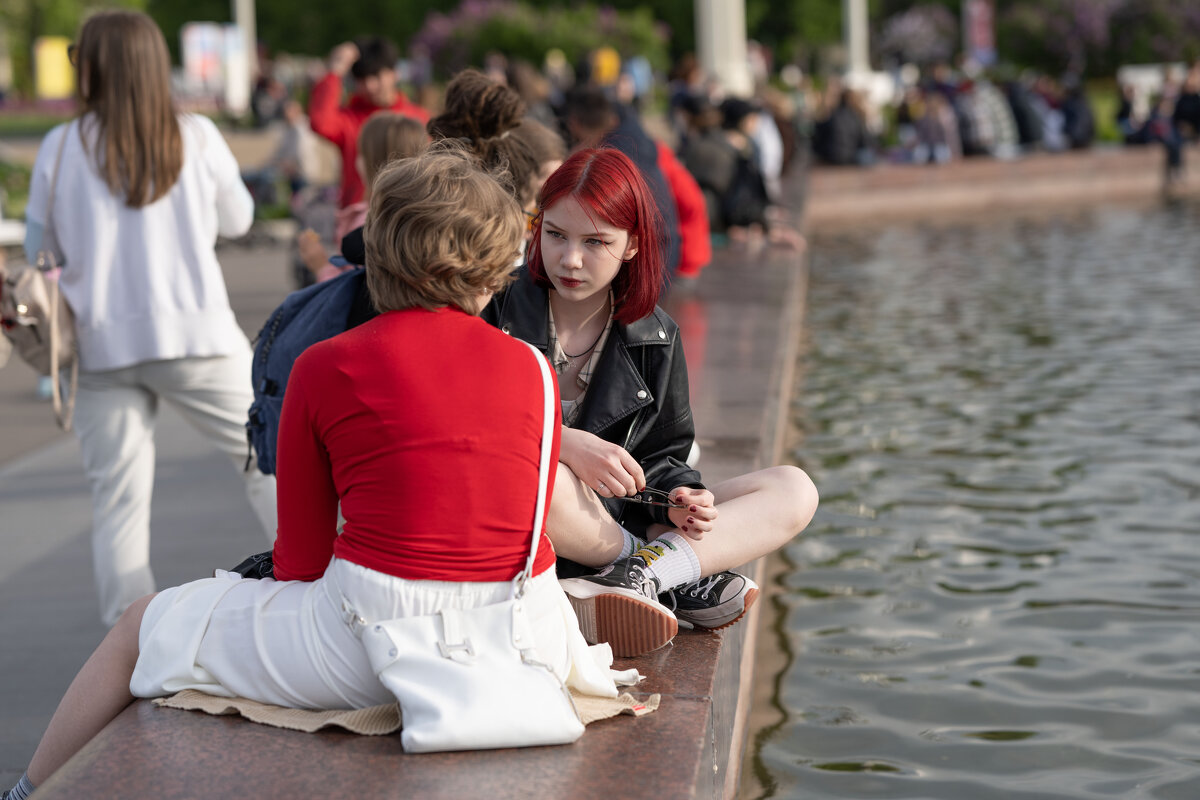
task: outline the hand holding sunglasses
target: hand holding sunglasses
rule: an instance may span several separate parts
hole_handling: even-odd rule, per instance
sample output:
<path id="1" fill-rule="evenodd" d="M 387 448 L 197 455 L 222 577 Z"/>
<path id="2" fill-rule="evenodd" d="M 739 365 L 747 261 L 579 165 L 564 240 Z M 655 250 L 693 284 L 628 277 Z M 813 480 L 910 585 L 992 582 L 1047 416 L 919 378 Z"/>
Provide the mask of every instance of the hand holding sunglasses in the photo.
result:
<path id="1" fill-rule="evenodd" d="M 680 509 L 688 507 L 684 504 L 672 502 L 669 493 L 648 487 L 646 487 L 633 495 L 615 497 L 614 499 L 627 502 L 631 502 L 646 505 Z"/>

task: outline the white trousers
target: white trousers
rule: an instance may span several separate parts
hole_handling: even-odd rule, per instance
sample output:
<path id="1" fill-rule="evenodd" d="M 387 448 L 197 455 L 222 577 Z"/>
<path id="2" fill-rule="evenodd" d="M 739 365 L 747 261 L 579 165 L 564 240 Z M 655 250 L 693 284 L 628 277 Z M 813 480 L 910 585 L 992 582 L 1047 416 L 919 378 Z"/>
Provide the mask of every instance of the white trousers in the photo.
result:
<path id="1" fill-rule="evenodd" d="M 244 476 L 251 504 L 271 543 L 276 532 L 275 478 L 260 473 L 254 465 L 243 473 L 248 450 L 244 421 L 253 398 L 250 382 L 252 352 L 248 349 L 229 356 L 179 359 L 147 362 L 116 370 L 80 373 L 74 426 L 91 490 L 93 513 L 92 545 L 95 575 L 102 619 L 110 627 L 131 603 L 156 589 L 149 561 L 150 512 L 155 466 L 154 430 L 160 399 L 170 403 L 195 428 L 221 450 Z"/>
<path id="2" fill-rule="evenodd" d="M 395 701 L 395 697 L 377 678 L 360 640 L 347 624 L 342 606 L 343 598 L 368 621 L 429 614 L 444 608 L 468 609 L 506 600 L 513 590 L 509 581 L 476 583 L 401 579 L 335 557 L 322 578 L 312 582 L 243 579 L 221 570 L 217 576 L 164 590 L 151 601 L 143 617 L 139 637 L 139 656 L 129 687 L 136 697 L 156 697 L 190 688 L 223 697 L 243 697 L 280 706 L 316 709 L 361 708 Z M 587 647 L 573 611 L 551 568 L 528 581 L 526 595 L 539 660 L 547 664 L 571 687 L 589 696 L 617 696 L 609 645 Z M 622 674 L 623 681 L 632 682 L 637 676 Z"/>

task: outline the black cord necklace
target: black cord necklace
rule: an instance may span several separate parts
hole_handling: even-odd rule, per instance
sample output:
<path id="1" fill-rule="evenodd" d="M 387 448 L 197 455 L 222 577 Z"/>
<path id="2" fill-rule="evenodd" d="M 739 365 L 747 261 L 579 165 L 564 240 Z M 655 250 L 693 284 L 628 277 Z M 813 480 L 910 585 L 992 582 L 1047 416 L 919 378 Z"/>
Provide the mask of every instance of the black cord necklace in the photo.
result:
<path id="1" fill-rule="evenodd" d="M 565 348 L 563 351 L 564 355 L 568 358 L 568 366 L 573 365 L 575 359 L 580 357 L 592 351 L 599 342 L 607 328 L 607 323 L 600 333 L 588 348 L 578 354 L 574 355 L 565 352 Z"/>

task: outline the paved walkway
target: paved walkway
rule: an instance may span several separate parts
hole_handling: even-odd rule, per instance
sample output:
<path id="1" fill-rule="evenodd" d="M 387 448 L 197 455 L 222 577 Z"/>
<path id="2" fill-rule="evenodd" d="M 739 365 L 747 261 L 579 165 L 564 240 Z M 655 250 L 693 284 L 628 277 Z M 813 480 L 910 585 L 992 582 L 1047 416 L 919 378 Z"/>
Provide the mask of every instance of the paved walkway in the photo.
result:
<path id="1" fill-rule="evenodd" d="M 35 399 L 36 375 L 16 359 L 0 370 L 0 643 L 0 786 L 8 787 L 20 776 L 65 687 L 106 632 L 99 619 L 91 567 L 89 495 L 74 436 L 57 431 L 49 403 Z M 258 527 L 235 469 L 168 408 L 160 417 L 156 439 L 158 454 L 152 524 L 152 563 L 160 586 L 174 585 L 210 573 L 214 567 L 230 567 L 246 554 L 267 548 L 267 541 Z M 250 338 L 288 290 L 287 254 L 283 248 L 249 250 L 228 244 L 220 254 L 237 317 Z"/>

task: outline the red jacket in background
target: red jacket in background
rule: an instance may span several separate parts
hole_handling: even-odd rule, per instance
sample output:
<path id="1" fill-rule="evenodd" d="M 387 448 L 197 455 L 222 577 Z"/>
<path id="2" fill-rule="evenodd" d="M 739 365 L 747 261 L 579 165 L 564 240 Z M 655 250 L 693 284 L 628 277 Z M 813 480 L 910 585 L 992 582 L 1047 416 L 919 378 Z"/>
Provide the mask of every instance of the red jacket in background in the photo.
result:
<path id="1" fill-rule="evenodd" d="M 375 106 L 357 94 L 352 95 L 347 105 L 341 106 L 343 88 L 341 79 L 330 72 L 313 87 L 310 98 L 309 113 L 312 130 L 338 147 L 342 157 L 341 182 L 338 205 L 340 209 L 363 199 L 364 187 L 356 167 L 358 135 L 367 118 L 379 111 L 389 110 L 412 117 L 424 123 L 428 122 L 430 115 L 426 109 L 408 100 L 402 92 L 397 91 L 397 99 L 390 108 Z"/>
<path id="2" fill-rule="evenodd" d="M 677 210 L 681 240 L 681 254 L 677 275 L 694 279 L 711 260 L 712 255 L 709 223 L 705 199 L 697 182 L 665 143 L 657 140 L 658 166 L 668 183 Z"/>

